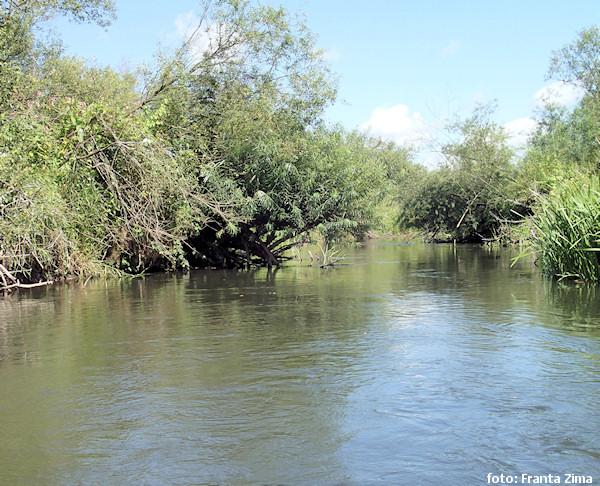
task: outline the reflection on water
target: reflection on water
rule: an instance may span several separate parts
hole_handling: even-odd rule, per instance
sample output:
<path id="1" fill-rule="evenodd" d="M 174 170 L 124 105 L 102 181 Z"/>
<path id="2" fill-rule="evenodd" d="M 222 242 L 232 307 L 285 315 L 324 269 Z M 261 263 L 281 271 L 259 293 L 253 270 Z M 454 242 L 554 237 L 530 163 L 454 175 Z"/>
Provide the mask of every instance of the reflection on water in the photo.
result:
<path id="1" fill-rule="evenodd" d="M 522 261 L 510 269 L 510 252 L 477 247 L 407 246 L 377 242 L 351 251 L 342 266 L 325 269 L 297 265 L 270 272 L 201 271 L 188 274 L 159 275 L 120 283 L 91 282 L 86 286 L 46 288 L 0 300 L 0 484 L 486 484 L 488 474 L 585 474 L 600 478 L 600 447 L 596 441 L 600 423 L 600 311 L 597 287 L 558 284 L 542 279 L 532 262 Z"/>

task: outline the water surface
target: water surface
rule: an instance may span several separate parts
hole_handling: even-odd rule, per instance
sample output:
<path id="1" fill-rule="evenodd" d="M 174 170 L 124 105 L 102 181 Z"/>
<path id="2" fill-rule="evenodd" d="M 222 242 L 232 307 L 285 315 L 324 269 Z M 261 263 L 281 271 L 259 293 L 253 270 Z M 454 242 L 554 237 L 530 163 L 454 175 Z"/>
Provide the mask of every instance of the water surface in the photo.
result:
<path id="1" fill-rule="evenodd" d="M 94 283 L 41 289 L 0 299 L 0 484 L 55 484 L 376 485 L 487 484 L 488 474 L 537 475 L 585 474 L 600 483 L 600 292 L 596 287 L 556 284 L 542 278 L 532 261 L 523 260 L 510 269 L 510 253 L 504 249 L 374 243 L 349 251 L 341 266 L 323 269 L 297 262 L 275 272 L 195 271 L 188 274 L 157 275 L 119 283 Z"/>

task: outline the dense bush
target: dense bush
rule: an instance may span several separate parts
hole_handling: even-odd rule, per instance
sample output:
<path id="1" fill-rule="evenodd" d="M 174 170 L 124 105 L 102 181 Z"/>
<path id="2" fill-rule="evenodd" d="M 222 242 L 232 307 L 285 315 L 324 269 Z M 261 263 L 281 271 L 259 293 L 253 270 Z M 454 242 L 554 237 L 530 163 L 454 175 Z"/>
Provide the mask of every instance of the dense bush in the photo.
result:
<path id="1" fill-rule="evenodd" d="M 115 270 L 139 272 L 155 268 L 182 268 L 188 265 L 235 266 L 258 264 L 279 265 L 288 249 L 317 231 L 328 244 L 346 235 L 363 235 L 375 216 L 374 206 L 391 192 L 380 189 L 395 166 L 389 151 L 376 150 L 368 137 L 323 125 L 322 111 L 335 98 L 335 81 L 305 26 L 292 20 L 283 9 L 252 7 L 248 1 L 207 2 L 205 15 L 195 34 L 175 53 L 160 56 L 157 70 L 138 77 L 87 64 L 84 60 L 62 56 L 59 49 L 36 44 L 31 26 L 47 15 L 61 11 L 103 23 L 113 7 L 107 0 L 90 0 L 82 5 L 49 1 L 19 3 L 20 8 L 0 13 L 0 78 L 0 265 L 4 279 L 37 280 L 70 275 L 95 275 Z M 404 151 L 396 150 L 408 165 Z"/>
<path id="2" fill-rule="evenodd" d="M 403 203 L 407 224 L 426 230 L 433 239 L 449 239 L 461 241 L 480 241 L 496 237 L 501 226 L 520 217 L 518 212 L 519 204 L 511 198 L 510 184 L 515 174 L 515 167 L 513 163 L 514 152 L 508 144 L 508 138 L 503 128 L 491 120 L 493 107 L 480 105 L 469 118 L 450 124 L 449 131 L 457 140 L 444 146 L 441 151 L 445 162 L 440 168 L 432 171 L 417 184 L 413 193 L 406 198 Z"/>

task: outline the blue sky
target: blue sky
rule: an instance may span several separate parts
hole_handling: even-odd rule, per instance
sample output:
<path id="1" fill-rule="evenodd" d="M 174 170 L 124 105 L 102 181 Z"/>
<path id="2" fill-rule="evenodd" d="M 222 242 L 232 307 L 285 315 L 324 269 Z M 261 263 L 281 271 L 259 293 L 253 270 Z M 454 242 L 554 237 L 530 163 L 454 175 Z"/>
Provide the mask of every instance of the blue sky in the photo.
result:
<path id="1" fill-rule="evenodd" d="M 333 71 L 340 76 L 340 102 L 327 112 L 328 119 L 349 129 L 369 128 L 372 133 L 402 142 L 419 133 L 426 127 L 438 126 L 451 115 L 467 115 L 478 102 L 497 101 L 496 121 L 514 130 L 529 127 L 541 91 L 554 81 L 545 79 L 551 52 L 573 41 L 580 30 L 600 23 L 600 0 L 264 0 L 262 2 L 284 7 L 292 13 L 306 13 L 308 26 L 317 36 L 319 46 L 327 51 Z M 71 52 L 117 69 L 151 61 L 158 44 L 171 44 L 179 38 L 183 18 L 201 10 L 196 0 L 116 0 L 118 19 L 106 31 L 94 26 L 58 21 L 55 27 Z M 574 92 L 562 90 L 567 100 Z"/>

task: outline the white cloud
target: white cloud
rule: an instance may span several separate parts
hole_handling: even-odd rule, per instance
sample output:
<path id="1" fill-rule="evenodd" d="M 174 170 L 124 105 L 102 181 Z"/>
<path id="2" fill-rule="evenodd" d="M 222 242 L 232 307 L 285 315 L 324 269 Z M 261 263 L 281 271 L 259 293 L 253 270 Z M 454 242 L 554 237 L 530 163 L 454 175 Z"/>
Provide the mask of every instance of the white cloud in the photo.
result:
<path id="1" fill-rule="evenodd" d="M 518 150 L 524 148 L 530 135 L 536 127 L 537 123 L 533 118 L 520 118 L 505 124 L 504 127 L 509 136 L 509 144 Z"/>
<path id="2" fill-rule="evenodd" d="M 204 53 L 214 48 L 214 44 L 218 38 L 218 28 L 216 24 L 207 25 L 201 25 L 201 21 L 197 16 L 193 10 L 186 13 L 178 15 L 174 22 L 177 38 L 184 41 L 190 40 L 190 53 L 193 61 L 198 62 Z"/>
<path id="3" fill-rule="evenodd" d="M 548 103 L 555 103 L 567 106 L 571 106 L 582 98 L 584 93 L 584 89 L 570 84 L 564 83 L 559 81 L 543 88 L 536 92 L 533 98 L 535 108 L 541 108 Z"/>
<path id="4" fill-rule="evenodd" d="M 182 38 L 187 38 L 194 33 L 195 30 L 198 25 L 199 20 L 194 11 L 189 11 L 189 12 L 178 15 L 174 22 L 174 23 L 178 36 Z"/>
<path id="5" fill-rule="evenodd" d="M 450 56 L 458 52 L 461 46 L 461 42 L 459 40 L 453 39 L 442 49 L 441 54 L 441 55 L 445 57 Z"/>
<path id="6" fill-rule="evenodd" d="M 375 108 L 369 120 L 360 125 L 359 129 L 367 131 L 372 135 L 393 141 L 399 144 L 418 144 L 426 138 L 428 138 L 428 127 L 424 120 L 418 112 L 411 112 L 407 106 L 403 104 L 399 104 L 394 106 L 381 108 L 382 107 Z"/>
<path id="7" fill-rule="evenodd" d="M 323 52 L 322 56 L 325 61 L 333 63 L 341 59 L 341 55 L 340 51 L 336 48 L 335 47 L 331 47 L 331 48 L 324 49 Z"/>
<path id="8" fill-rule="evenodd" d="M 404 103 L 389 107 L 379 107 L 374 109 L 369 120 L 359 126 L 359 129 L 368 133 L 372 136 L 392 141 L 401 146 L 409 146 L 414 149 L 415 161 L 427 167 L 432 168 L 438 167 L 440 163 L 438 151 L 434 147 L 434 134 L 436 127 L 428 124 L 418 112 L 412 112 Z M 444 122 L 440 119 L 437 124 Z"/>

